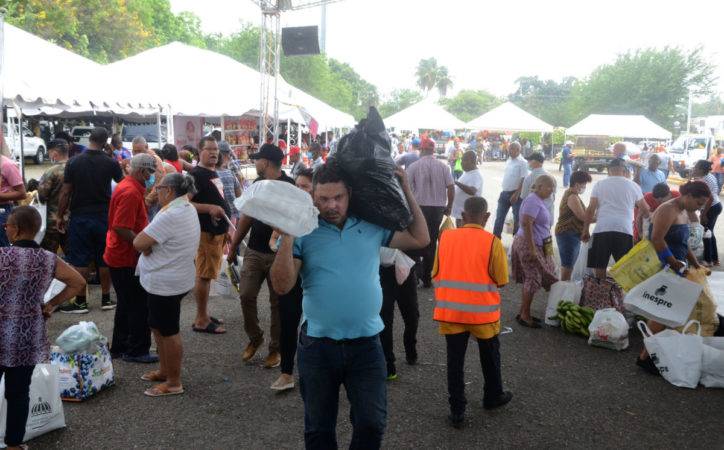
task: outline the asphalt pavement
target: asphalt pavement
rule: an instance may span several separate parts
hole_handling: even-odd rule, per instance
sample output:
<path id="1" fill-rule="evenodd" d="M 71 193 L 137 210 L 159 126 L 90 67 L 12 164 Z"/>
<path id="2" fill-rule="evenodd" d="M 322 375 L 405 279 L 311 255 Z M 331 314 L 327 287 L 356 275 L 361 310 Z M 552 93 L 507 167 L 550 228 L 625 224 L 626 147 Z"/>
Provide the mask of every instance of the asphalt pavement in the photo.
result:
<path id="1" fill-rule="evenodd" d="M 496 411 L 481 409 L 483 380 L 476 348 L 471 342 L 466 361 L 467 423 L 463 430 L 454 430 L 446 424 L 447 407 L 445 343 L 432 319 L 432 290 L 418 290 L 421 317 L 418 335 L 419 365 L 409 367 L 404 361 L 401 320 L 397 315 L 394 330 L 399 379 L 388 383 L 388 419 L 384 448 L 465 448 L 484 447 L 505 448 L 560 447 L 583 448 L 721 448 L 724 441 L 724 391 L 700 388 L 694 390 L 678 388 L 637 368 L 634 363 L 642 344 L 638 331 L 630 331 L 631 348 L 622 352 L 590 347 L 584 338 L 567 335 L 557 328 L 530 329 L 521 327 L 513 321 L 520 303 L 520 289 L 515 284 L 502 289 L 503 325 L 513 331 L 501 335 L 502 373 L 505 386 L 515 394 L 511 403 Z M 67 428 L 44 435 L 30 442 L 31 448 L 303 448 L 303 407 L 298 388 L 280 395 L 268 389 L 280 371 L 261 367 L 266 348 L 250 363 L 243 363 L 240 356 L 248 340 L 244 334 L 238 297 L 214 297 L 209 304 L 213 315 L 225 319 L 228 333 L 219 337 L 190 331 L 195 307 L 192 296 L 184 299 L 181 318 L 184 355 L 182 377 L 185 395 L 165 398 L 147 398 L 142 393 L 150 384 L 140 380 L 141 374 L 153 367 L 114 361 L 115 386 L 82 403 L 64 403 Z M 92 285 L 89 300 L 92 312 L 86 316 L 55 314 L 48 322 L 50 340 L 54 340 L 65 328 L 81 320 L 93 320 L 109 338 L 112 331 L 113 311 L 101 311 L 99 287 Z M 502 174 L 502 163 L 484 163 L 484 194 L 494 210 Z M 351 433 L 348 404 L 341 389 L 338 431 L 339 447 L 348 447 Z M 261 322 L 266 331 L 269 323 L 268 294 L 265 287 L 259 297 Z M 532 307 L 536 316 L 543 317 L 546 295 L 539 292 Z"/>

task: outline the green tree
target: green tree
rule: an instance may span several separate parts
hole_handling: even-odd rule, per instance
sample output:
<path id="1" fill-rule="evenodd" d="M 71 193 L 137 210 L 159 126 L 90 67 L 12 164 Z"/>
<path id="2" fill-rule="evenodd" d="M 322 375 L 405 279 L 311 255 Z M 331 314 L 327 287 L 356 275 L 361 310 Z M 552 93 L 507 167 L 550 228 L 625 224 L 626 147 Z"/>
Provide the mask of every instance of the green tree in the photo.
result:
<path id="1" fill-rule="evenodd" d="M 577 81 L 574 77 L 566 77 L 560 82 L 553 80 L 542 80 L 535 76 L 527 76 L 516 79 L 517 88 L 515 92 L 509 95 L 509 100 L 528 112 L 551 124 L 570 126 L 577 120 L 572 116 L 570 104 L 571 98 L 571 92 Z"/>
<path id="2" fill-rule="evenodd" d="M 441 66 L 438 70 L 435 86 L 438 90 L 441 97 L 445 97 L 447 95 L 447 91 L 453 86 L 453 82 L 448 73 L 447 67 Z"/>
<path id="3" fill-rule="evenodd" d="M 436 58 L 432 57 L 431 58 L 423 59 L 419 61 L 415 74 L 417 78 L 417 86 L 426 94 L 436 86 L 439 68 Z"/>
<path id="4" fill-rule="evenodd" d="M 675 120 L 684 121 L 686 105 L 688 101 L 689 91 L 698 96 L 710 94 L 716 79 L 714 75 L 715 67 L 705 56 L 701 47 L 688 52 L 678 48 L 666 47 L 660 50 L 653 48 L 631 51 L 619 56 L 613 64 L 603 65 L 596 69 L 585 82 L 577 84 L 572 89 L 571 107 L 575 118 L 579 120 L 591 113 L 628 114 L 643 114 L 665 128 L 671 128 Z"/>
<path id="5" fill-rule="evenodd" d="M 721 96 L 715 95 L 711 95 L 706 102 L 693 103 L 692 108 L 692 115 L 696 117 L 697 116 L 724 115 L 724 100 Z"/>
<path id="6" fill-rule="evenodd" d="M 380 114 L 384 118 L 388 117 L 416 103 L 420 102 L 423 98 L 419 91 L 408 89 L 401 89 L 399 90 L 393 90 L 388 99 L 380 105 L 379 110 Z"/>
<path id="7" fill-rule="evenodd" d="M 483 90 L 461 90 L 457 95 L 451 98 L 441 100 L 440 102 L 445 108 L 449 112 L 456 116 L 463 121 L 467 122 L 477 117 L 501 104 L 502 100 Z"/>

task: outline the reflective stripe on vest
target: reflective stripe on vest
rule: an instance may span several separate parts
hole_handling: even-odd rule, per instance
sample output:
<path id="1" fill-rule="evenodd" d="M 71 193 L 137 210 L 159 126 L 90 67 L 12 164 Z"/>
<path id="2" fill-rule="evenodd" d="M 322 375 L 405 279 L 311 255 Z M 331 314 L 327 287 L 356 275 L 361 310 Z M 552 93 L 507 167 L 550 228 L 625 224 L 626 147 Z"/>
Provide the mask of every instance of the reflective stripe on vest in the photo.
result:
<path id="1" fill-rule="evenodd" d="M 499 290 L 495 284 L 486 284 L 465 282 L 448 280 L 440 280 L 433 283 L 435 287 L 456 289 L 477 292 L 496 292 Z"/>
<path id="2" fill-rule="evenodd" d="M 473 304 L 457 302 L 439 299 L 437 299 L 435 303 L 435 308 L 442 308 L 466 312 L 478 313 L 482 312 L 486 313 L 495 312 L 499 311 L 500 307 L 499 304 L 491 305 Z"/>

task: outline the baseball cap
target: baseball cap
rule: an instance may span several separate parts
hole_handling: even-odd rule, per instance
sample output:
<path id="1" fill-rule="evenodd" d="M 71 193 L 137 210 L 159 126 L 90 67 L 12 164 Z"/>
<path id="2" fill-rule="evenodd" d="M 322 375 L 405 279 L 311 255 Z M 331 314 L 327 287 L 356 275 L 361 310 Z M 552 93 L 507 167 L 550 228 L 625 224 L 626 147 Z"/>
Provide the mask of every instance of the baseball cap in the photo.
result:
<path id="1" fill-rule="evenodd" d="M 223 140 L 218 142 L 218 146 L 220 154 L 221 153 L 231 153 L 231 149 L 230 145 L 227 141 Z"/>
<path id="2" fill-rule="evenodd" d="M 297 146 L 291 146 L 289 152 L 289 156 L 292 156 L 300 154 L 300 148 Z"/>
<path id="3" fill-rule="evenodd" d="M 249 159 L 253 160 L 262 159 L 266 159 L 270 161 L 275 161 L 279 162 L 284 158 L 284 154 L 280 148 L 272 144 L 265 144 L 260 147 L 259 151 L 249 156 Z"/>
<path id="4" fill-rule="evenodd" d="M 426 150 L 434 150 L 435 146 L 435 141 L 429 138 L 423 138 L 421 142 L 421 149 Z"/>
<path id="5" fill-rule="evenodd" d="M 138 169 L 146 169 L 154 173 L 156 169 L 156 160 L 150 155 L 145 153 L 141 153 L 132 157 L 130 164 L 131 170 Z"/>
<path id="6" fill-rule="evenodd" d="M 413 138 L 411 142 L 412 146 L 417 147 L 419 147 L 421 142 L 419 138 L 415 137 L 416 138 Z"/>
<path id="7" fill-rule="evenodd" d="M 527 157 L 525 159 L 529 161 L 537 161 L 542 163 L 546 160 L 545 159 L 544 155 L 540 152 L 534 152 Z"/>

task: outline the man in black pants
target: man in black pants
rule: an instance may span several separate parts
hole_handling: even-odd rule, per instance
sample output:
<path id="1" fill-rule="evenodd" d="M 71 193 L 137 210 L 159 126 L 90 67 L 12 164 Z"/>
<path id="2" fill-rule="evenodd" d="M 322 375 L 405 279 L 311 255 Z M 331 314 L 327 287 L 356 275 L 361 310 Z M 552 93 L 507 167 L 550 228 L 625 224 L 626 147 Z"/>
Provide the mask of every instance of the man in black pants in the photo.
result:
<path id="1" fill-rule="evenodd" d="M 414 366 L 417 362 L 418 356 L 416 348 L 416 336 L 419 320 L 419 313 L 417 293 L 417 277 L 413 266 L 407 279 L 400 286 L 397 282 L 395 274 L 395 266 L 389 267 L 380 267 L 380 279 L 383 296 L 383 302 L 381 310 L 381 315 L 384 325 L 384 329 L 380 334 L 380 338 L 387 365 L 387 381 L 397 379 L 393 341 L 393 327 L 395 303 L 397 304 L 404 323 L 403 339 L 407 363 Z"/>

